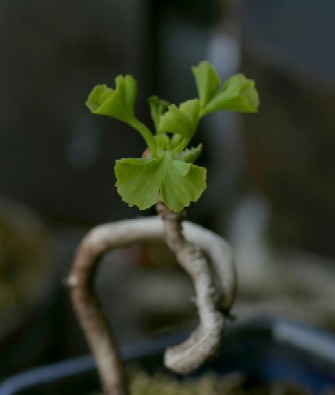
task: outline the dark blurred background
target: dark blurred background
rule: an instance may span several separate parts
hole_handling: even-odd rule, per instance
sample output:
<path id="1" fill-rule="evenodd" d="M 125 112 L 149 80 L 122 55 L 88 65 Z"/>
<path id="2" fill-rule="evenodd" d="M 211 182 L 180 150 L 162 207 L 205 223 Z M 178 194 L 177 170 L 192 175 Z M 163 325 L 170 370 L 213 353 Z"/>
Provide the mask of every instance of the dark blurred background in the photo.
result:
<path id="1" fill-rule="evenodd" d="M 257 271 L 268 270 L 269 251 L 297 251 L 294 261 L 310 264 L 313 269 L 323 265 L 333 274 L 335 253 L 335 23 L 335 3 L 331 0 L 315 1 L 291 0 L 159 0 L 57 0 L 0 0 L 0 77 L 0 221 L 0 280 L 2 284 L 4 318 L 0 319 L 0 360 L 7 361 L 0 368 L 0 378 L 26 367 L 82 352 L 86 346 L 71 337 L 78 327 L 67 317 L 72 315 L 60 281 L 68 271 L 77 243 L 89 227 L 101 223 L 148 214 L 127 207 L 116 193 L 113 169 L 115 160 L 121 157 L 140 156 L 145 148 L 140 137 L 128 127 L 114 120 L 90 115 L 84 103 L 94 84 L 104 83 L 112 87 L 117 74 L 132 74 L 138 82 L 137 116 L 150 124 L 147 97 L 153 94 L 177 103 L 196 95 L 196 91 L 190 67 L 207 58 L 224 79 L 239 71 L 256 80 L 261 100 L 260 114 L 243 116 L 232 113 L 210 115 L 202 122 L 195 143 L 202 141 L 205 147 L 200 163 L 208 167 L 208 188 L 201 200 L 188 211 L 189 219 L 208 227 L 228 238 L 235 246 L 243 268 L 246 255 L 257 263 L 245 270 L 255 278 L 264 280 Z M 114 281 L 120 284 L 111 309 L 119 312 L 123 324 L 115 330 L 126 340 L 155 329 L 165 319 L 149 308 L 139 307 L 137 311 L 146 310 L 146 315 L 124 307 L 123 289 L 154 289 L 153 284 L 165 284 L 171 276 L 178 289 L 178 281 L 168 264 L 154 263 L 161 260 L 150 247 L 118 255 L 117 259 L 125 264 L 113 270 Z M 17 289 L 28 281 L 23 269 L 32 274 L 33 297 L 18 295 Z M 175 321 L 188 315 L 189 307 L 177 312 L 177 301 L 165 314 Z M 13 296 L 7 286 L 10 282 L 16 289 Z M 142 264 L 134 267 L 127 263 L 132 260 Z M 126 324 L 134 331 L 127 337 Z M 37 329 L 31 325 L 35 322 L 43 323 Z M 22 278 L 22 283 L 14 284 L 16 278 Z M 149 316 L 150 326 L 142 320 Z M 167 252 L 162 261 L 170 259 Z M 180 285 L 181 298 L 185 288 Z"/>

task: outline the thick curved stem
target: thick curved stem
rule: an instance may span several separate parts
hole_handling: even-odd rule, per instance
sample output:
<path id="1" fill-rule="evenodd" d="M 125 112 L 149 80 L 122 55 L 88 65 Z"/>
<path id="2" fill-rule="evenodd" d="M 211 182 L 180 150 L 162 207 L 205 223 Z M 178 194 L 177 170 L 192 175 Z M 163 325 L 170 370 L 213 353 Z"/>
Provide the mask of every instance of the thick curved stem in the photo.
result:
<path id="1" fill-rule="evenodd" d="M 108 248 L 108 244 L 100 243 L 93 243 L 89 234 L 82 242 L 79 248 L 73 264 L 72 270 L 66 282 L 71 291 L 72 302 L 82 328 L 85 334 L 89 345 L 94 355 L 102 386 L 105 395 L 129 395 L 122 363 L 113 337 L 94 289 L 94 282 L 97 265 L 101 256 Z"/>
<path id="2" fill-rule="evenodd" d="M 97 267 L 102 254 L 113 248 L 125 247 L 136 242 L 162 240 L 164 236 L 164 224 L 160 217 L 152 217 L 133 220 L 122 221 L 99 226 L 91 230 L 83 240 L 78 249 L 67 283 L 70 288 L 72 301 L 80 323 L 84 331 L 91 349 L 95 357 L 104 392 L 108 395 L 126 395 L 127 391 L 125 378 L 118 351 L 96 295 L 94 287 L 94 278 Z M 183 221 L 183 233 L 188 241 L 198 246 L 209 257 L 215 271 L 220 279 L 221 297 L 221 305 L 224 309 L 229 310 L 233 301 L 235 293 L 235 272 L 230 247 L 223 239 L 211 232 L 189 222 Z M 207 317 L 207 313 L 203 312 L 203 317 Z"/>
<path id="3" fill-rule="evenodd" d="M 182 230 L 182 214 L 173 212 L 166 207 L 164 203 L 160 202 L 157 205 L 157 210 L 164 222 L 165 228 L 165 241 L 176 256 L 178 261 L 191 278 L 195 288 L 195 296 L 199 314 L 200 322 L 197 328 L 185 342 L 178 346 L 168 349 L 165 354 L 165 365 L 177 373 L 186 374 L 196 369 L 209 358 L 218 350 L 224 325 L 224 317 L 217 309 L 217 294 L 211 271 L 206 259 L 199 246 L 185 239 Z"/>

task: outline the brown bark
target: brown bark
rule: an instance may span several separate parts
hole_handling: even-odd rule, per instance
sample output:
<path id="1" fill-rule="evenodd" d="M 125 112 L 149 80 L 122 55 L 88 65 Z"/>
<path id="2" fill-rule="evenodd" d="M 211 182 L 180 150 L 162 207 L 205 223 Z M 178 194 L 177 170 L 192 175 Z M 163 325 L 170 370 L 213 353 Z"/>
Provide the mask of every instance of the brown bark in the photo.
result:
<path id="1" fill-rule="evenodd" d="M 157 210 L 164 222 L 165 228 L 165 239 L 167 244 L 174 253 L 179 263 L 189 275 L 193 282 L 195 290 L 196 305 L 198 309 L 200 322 L 198 326 L 191 335 L 185 342 L 178 346 L 168 349 L 165 354 L 165 365 L 175 372 L 183 374 L 187 374 L 193 371 L 203 364 L 206 360 L 215 354 L 219 347 L 224 326 L 224 318 L 221 312 L 217 308 L 217 293 L 211 271 L 206 258 L 198 246 L 186 240 L 183 234 L 182 227 L 182 214 L 173 212 L 166 207 L 161 201 L 157 205 Z"/>
<path id="2" fill-rule="evenodd" d="M 123 221 L 99 226 L 91 230 L 79 246 L 67 283 L 70 289 L 72 301 L 80 323 L 96 361 L 103 389 L 106 395 L 128 395 L 125 376 L 117 348 L 114 342 L 112 334 L 97 297 L 94 287 L 94 278 L 101 256 L 110 249 L 118 247 L 124 247 L 136 242 L 160 240 L 165 237 L 168 243 L 176 253 L 177 258 L 191 277 L 195 285 L 196 298 L 200 319 L 200 324 L 197 331 L 192 334 L 188 342 L 174 348 L 167 350 L 166 359 L 168 366 L 178 372 L 185 372 L 193 369 L 214 352 L 217 347 L 223 325 L 223 318 L 215 307 L 229 311 L 235 295 L 236 281 L 230 246 L 223 239 L 209 231 L 186 221 L 181 222 L 181 218 L 177 217 L 169 218 L 163 216 L 164 222 L 157 217 Z M 219 280 L 215 285 L 213 280 L 214 272 Z M 212 268 L 208 265 L 205 256 L 209 258 Z"/>
<path id="3" fill-rule="evenodd" d="M 128 395 L 128 390 L 124 371 L 115 342 L 94 289 L 94 282 L 97 265 L 102 254 L 106 249 L 103 244 L 94 246 L 90 242 L 89 238 L 84 239 L 79 248 L 70 275 L 67 280 L 67 285 L 70 286 L 72 302 L 80 323 L 90 347 L 94 355 L 98 370 L 103 390 L 105 395 Z"/>

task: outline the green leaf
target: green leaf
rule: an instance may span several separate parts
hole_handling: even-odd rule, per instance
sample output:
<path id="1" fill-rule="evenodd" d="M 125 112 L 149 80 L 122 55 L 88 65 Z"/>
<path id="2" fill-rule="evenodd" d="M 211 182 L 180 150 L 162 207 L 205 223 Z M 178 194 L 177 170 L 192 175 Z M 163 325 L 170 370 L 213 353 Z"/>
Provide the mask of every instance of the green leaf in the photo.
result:
<path id="1" fill-rule="evenodd" d="M 198 99 L 193 99 L 182 103 L 178 108 L 173 104 L 168 107 L 168 111 L 160 117 L 159 129 L 158 127 L 159 132 L 166 132 L 177 133 L 189 140 L 192 138 L 196 130 L 199 121 L 200 111 L 200 104 Z"/>
<path id="2" fill-rule="evenodd" d="M 151 159 L 133 158 L 124 158 L 116 161 L 115 169 L 115 173 L 117 180 L 116 184 L 117 190 L 123 201 L 127 203 L 130 207 L 136 205 L 142 210 L 146 209 L 157 203 L 159 195 L 159 191 L 164 172 L 162 161 L 163 157 Z"/>
<path id="3" fill-rule="evenodd" d="M 179 153 L 175 156 L 175 159 L 181 160 L 188 163 L 193 163 L 197 160 L 201 153 L 203 147 L 201 143 L 196 147 L 193 147 L 189 149 L 185 149 L 185 150 Z"/>
<path id="4" fill-rule="evenodd" d="M 206 169 L 192 164 L 177 160 L 171 160 L 170 164 L 166 173 L 165 178 L 160 190 L 161 197 L 168 208 L 173 211 L 178 212 L 189 206 L 191 202 L 195 202 L 199 199 L 206 187 Z"/>
<path id="5" fill-rule="evenodd" d="M 172 159 L 170 152 L 164 152 L 164 154 L 157 158 L 145 159 L 127 158 L 116 161 L 115 170 L 117 180 L 116 187 L 123 200 L 131 206 L 135 205 L 143 210 L 148 208 L 157 203 L 160 195 L 168 208 L 176 212 L 180 211 L 185 207 L 189 206 L 190 202 L 197 201 L 206 187 L 206 169 L 195 165 L 178 160 Z"/>
<path id="6" fill-rule="evenodd" d="M 242 74 L 236 74 L 227 80 L 223 86 L 222 90 L 202 109 L 202 113 L 204 114 L 220 110 L 227 110 L 248 113 L 257 112 L 259 104 L 259 97 L 253 80 L 248 79 Z"/>
<path id="7" fill-rule="evenodd" d="M 102 115 L 106 115 L 127 123 L 131 123 L 134 119 L 134 107 L 137 94 L 137 84 L 135 79 L 131 75 L 119 76 L 116 79 L 116 90 L 110 88 L 105 85 L 98 85 L 94 87 L 87 100 L 86 104 L 92 113 Z"/>
<path id="8" fill-rule="evenodd" d="M 196 84 L 201 106 L 203 109 L 207 105 L 218 92 L 220 87 L 221 81 L 219 76 L 210 63 L 206 61 L 201 61 L 199 65 L 192 68 L 192 71 L 196 81 Z"/>
<path id="9" fill-rule="evenodd" d="M 149 102 L 151 117 L 154 123 L 154 125 L 157 132 L 159 127 L 160 117 L 167 111 L 169 104 L 170 103 L 166 101 L 158 98 L 156 95 L 149 97 L 148 102 Z"/>
<path id="10" fill-rule="evenodd" d="M 134 108 L 137 95 L 137 83 L 135 79 L 130 75 L 123 76 L 119 75 L 116 79 L 116 92 L 117 96 L 122 104 L 122 107 L 130 114 L 134 117 Z"/>

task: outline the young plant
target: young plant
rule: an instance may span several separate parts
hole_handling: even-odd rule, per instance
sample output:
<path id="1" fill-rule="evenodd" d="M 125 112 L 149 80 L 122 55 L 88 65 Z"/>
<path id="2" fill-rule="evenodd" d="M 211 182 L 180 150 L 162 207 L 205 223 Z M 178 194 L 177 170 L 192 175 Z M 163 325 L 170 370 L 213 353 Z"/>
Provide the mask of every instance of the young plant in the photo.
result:
<path id="1" fill-rule="evenodd" d="M 144 138 L 145 148 L 141 158 L 123 158 L 115 162 L 116 188 L 124 202 L 143 210 L 155 205 L 159 216 L 107 224 L 93 229 L 84 239 L 78 249 L 67 283 L 70 287 L 73 304 L 96 361 L 105 395 L 127 395 L 128 391 L 125 377 L 117 349 L 93 287 L 94 277 L 100 257 L 111 248 L 122 247 L 141 241 L 164 239 L 194 283 L 196 299 L 200 322 L 197 328 L 183 344 L 168 349 L 165 354 L 165 365 L 176 372 L 184 374 L 193 371 L 217 351 L 224 325 L 224 319 L 229 314 L 236 292 L 236 279 L 230 246 L 223 239 L 211 232 L 184 220 L 182 210 L 198 200 L 206 188 L 206 168 L 194 164 L 202 150 L 202 144 L 192 148 L 188 147 L 202 117 L 212 112 L 225 110 L 252 113 L 257 111 L 259 103 L 258 95 L 253 81 L 240 74 L 234 75 L 223 84 L 215 70 L 206 60 L 192 68 L 199 98 L 188 100 L 177 106 L 155 96 L 149 97 L 149 105 L 154 127 L 154 133 L 135 116 L 135 105 L 138 85 L 132 76 L 117 76 L 115 89 L 102 85 L 97 85 L 90 94 L 86 104 L 92 113 L 115 118 L 133 127 Z"/>

